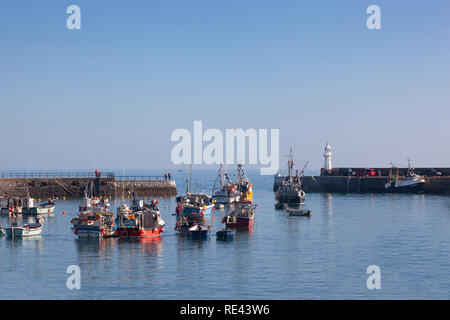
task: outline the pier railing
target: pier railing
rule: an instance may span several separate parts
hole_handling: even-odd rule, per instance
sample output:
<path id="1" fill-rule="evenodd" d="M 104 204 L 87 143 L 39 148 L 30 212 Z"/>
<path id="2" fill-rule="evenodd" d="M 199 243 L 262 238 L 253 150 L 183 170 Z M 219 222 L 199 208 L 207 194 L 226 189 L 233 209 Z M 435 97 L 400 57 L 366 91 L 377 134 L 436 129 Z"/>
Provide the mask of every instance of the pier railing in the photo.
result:
<path id="1" fill-rule="evenodd" d="M 0 172 L 0 178 L 96 178 L 95 172 Z M 113 172 L 100 172 L 100 178 L 113 178 L 118 181 L 134 181 L 157 180 L 170 180 L 168 177 L 156 175 L 117 175 Z"/>
<path id="2" fill-rule="evenodd" d="M 95 178 L 97 175 L 93 172 L 0 172 L 0 178 Z M 109 178 L 114 178 L 115 176 L 114 172 L 100 172 L 100 177 Z"/>
<path id="3" fill-rule="evenodd" d="M 122 176 L 115 176 L 115 179 L 118 181 L 122 181 L 120 180 L 127 181 L 137 181 L 156 180 L 171 180 L 163 176 L 152 175 L 148 176 L 124 176 L 120 175 Z"/>

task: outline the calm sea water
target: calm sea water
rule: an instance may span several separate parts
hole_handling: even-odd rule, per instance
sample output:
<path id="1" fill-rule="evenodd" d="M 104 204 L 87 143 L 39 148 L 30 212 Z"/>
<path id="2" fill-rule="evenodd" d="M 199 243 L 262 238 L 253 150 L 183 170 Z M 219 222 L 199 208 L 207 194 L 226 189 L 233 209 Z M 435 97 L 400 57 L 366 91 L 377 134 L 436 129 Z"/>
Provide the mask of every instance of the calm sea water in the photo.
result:
<path id="1" fill-rule="evenodd" d="M 217 210 L 210 218 L 213 228 L 211 236 L 208 240 L 193 240 L 174 233 L 175 198 L 160 199 L 162 216 L 166 223 L 166 231 L 163 237 L 142 242 L 114 239 L 78 240 L 71 229 L 70 220 L 77 212 L 79 200 L 58 201 L 54 216 L 48 217 L 41 237 L 36 239 L 16 239 L 0 238 L 0 299 L 7 299 L 349 299 L 432 299 L 450 299 L 450 197 L 431 195 L 343 194 L 307 194 L 307 201 L 304 207 L 313 210 L 313 217 L 291 217 L 284 211 L 274 210 L 273 177 L 252 172 L 248 175 L 254 184 L 254 201 L 258 205 L 253 232 L 238 232 L 234 240 L 225 242 L 215 240 L 215 231 L 221 227 L 220 220 L 225 212 Z M 216 178 L 216 171 L 198 171 L 193 174 L 193 187 L 209 192 Z M 67 275 L 66 270 L 69 265 L 78 265 L 81 269 L 81 290 L 69 290 L 66 286 Z M 381 269 L 381 290 L 368 290 L 366 284 L 368 275 L 365 271 L 369 265 L 378 265 Z M 175 172 L 179 193 L 184 192 L 187 172 Z M 8 217 L 1 217 L 0 223 L 5 227 L 9 224 Z"/>

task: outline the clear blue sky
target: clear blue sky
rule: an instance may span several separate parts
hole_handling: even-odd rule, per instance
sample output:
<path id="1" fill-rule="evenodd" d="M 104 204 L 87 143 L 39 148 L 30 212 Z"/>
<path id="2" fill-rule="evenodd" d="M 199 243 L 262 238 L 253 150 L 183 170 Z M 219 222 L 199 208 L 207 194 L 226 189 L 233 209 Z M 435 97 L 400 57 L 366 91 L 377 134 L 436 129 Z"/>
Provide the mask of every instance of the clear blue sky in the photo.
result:
<path id="1" fill-rule="evenodd" d="M 1 0 L 0 5 L 0 88 L 1 128 L 0 169 L 27 168 L 36 169 L 161 168 L 170 166 L 171 132 L 177 128 L 192 129 L 194 120 L 202 120 L 205 128 L 280 128 L 282 166 L 290 144 L 294 146 L 296 161 L 309 160 L 311 169 L 323 166 L 323 147 L 328 140 L 333 148 L 333 166 L 388 166 L 391 161 L 406 165 L 406 158 L 412 158 L 414 166 L 450 166 L 450 1 L 219 1 L 215 0 L 167 1 L 17 1 Z M 80 5 L 82 13 L 82 30 L 66 29 L 66 7 L 72 4 Z M 382 30 L 369 31 L 366 27 L 366 8 L 372 4 L 380 5 Z"/>

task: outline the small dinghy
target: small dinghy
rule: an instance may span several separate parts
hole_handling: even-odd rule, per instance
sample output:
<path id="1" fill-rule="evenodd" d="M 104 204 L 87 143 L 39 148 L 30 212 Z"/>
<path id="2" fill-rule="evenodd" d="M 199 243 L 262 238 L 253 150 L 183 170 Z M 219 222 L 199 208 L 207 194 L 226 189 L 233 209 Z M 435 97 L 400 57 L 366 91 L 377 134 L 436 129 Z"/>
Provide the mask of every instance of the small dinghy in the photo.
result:
<path id="1" fill-rule="evenodd" d="M 202 224 L 197 224 L 190 228 L 189 227 L 189 232 L 192 237 L 197 238 L 203 238 L 207 237 L 210 230 L 210 228 Z"/>
<path id="2" fill-rule="evenodd" d="M 311 217 L 312 215 L 312 211 L 310 210 L 305 210 L 291 209 L 287 209 L 287 212 L 289 212 L 289 215 L 292 216 L 306 216 Z"/>
<path id="3" fill-rule="evenodd" d="M 226 240 L 233 239 L 234 237 L 234 231 L 229 229 L 223 229 L 216 232 L 217 241 L 218 240 Z"/>
<path id="4" fill-rule="evenodd" d="M 23 225 L 24 226 L 12 226 L 8 228 L 5 229 L 6 235 L 13 238 L 16 237 L 20 237 L 39 236 L 41 233 L 43 226 L 43 219 L 41 218 L 36 218 L 36 222 Z"/>

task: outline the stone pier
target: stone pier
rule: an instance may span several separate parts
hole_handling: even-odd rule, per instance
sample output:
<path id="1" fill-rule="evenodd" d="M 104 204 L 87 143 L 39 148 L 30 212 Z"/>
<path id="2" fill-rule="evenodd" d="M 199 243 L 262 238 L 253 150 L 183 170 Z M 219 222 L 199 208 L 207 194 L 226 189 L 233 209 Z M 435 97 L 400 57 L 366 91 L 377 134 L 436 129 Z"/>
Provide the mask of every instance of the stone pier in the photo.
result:
<path id="1" fill-rule="evenodd" d="M 113 177 L 97 178 L 53 178 L 0 178 L 0 198 L 6 198 L 10 196 L 14 196 L 25 197 L 27 193 L 27 184 L 28 186 L 28 191 L 31 197 L 45 199 L 51 197 L 81 198 L 87 185 L 93 183 L 96 193 L 99 195 L 107 197 L 120 197 L 122 193 L 126 196 L 130 195 L 134 192 L 136 196 L 177 196 L 176 182 L 172 180 L 118 180 Z"/>

